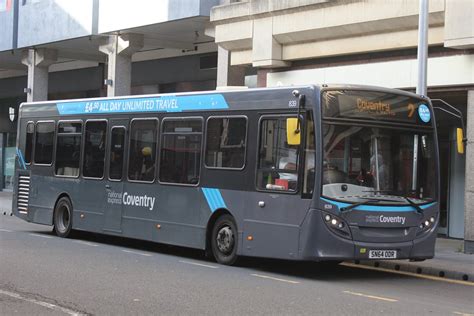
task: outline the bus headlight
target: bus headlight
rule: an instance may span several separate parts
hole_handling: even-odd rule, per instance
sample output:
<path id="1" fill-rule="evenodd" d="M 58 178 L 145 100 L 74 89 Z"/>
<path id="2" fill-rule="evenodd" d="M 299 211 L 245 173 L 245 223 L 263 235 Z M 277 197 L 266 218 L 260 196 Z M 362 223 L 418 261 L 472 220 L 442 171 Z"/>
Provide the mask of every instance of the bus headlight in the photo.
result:
<path id="1" fill-rule="evenodd" d="M 436 217 L 432 216 L 431 217 L 423 219 L 419 226 L 419 230 L 420 229 L 417 234 L 418 235 L 419 235 L 431 229 L 436 223 Z"/>
<path id="2" fill-rule="evenodd" d="M 322 211 L 322 215 L 325 223 L 328 228 L 335 233 L 340 236 L 347 239 L 351 239 L 351 233 L 349 228 L 345 221 L 337 216 Z"/>

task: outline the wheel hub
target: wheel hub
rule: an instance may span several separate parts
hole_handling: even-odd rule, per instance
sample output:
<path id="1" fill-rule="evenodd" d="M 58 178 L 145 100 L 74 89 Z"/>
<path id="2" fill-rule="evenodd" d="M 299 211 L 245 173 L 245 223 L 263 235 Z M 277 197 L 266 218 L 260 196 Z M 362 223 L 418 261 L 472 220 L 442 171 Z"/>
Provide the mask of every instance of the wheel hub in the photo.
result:
<path id="1" fill-rule="evenodd" d="M 226 254 L 231 252 L 233 248 L 234 244 L 234 236 L 231 228 L 227 226 L 221 228 L 218 232 L 217 237 L 217 246 L 218 248 L 221 252 Z"/>

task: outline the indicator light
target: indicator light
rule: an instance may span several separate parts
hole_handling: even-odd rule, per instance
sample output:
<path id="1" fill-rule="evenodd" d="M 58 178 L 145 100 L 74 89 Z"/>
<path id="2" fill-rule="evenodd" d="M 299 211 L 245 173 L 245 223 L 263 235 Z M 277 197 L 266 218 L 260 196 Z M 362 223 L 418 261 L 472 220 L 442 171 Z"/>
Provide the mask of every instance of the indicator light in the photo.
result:
<path id="1" fill-rule="evenodd" d="M 253 240 L 253 236 L 249 236 L 251 235 L 247 236 L 247 240 L 252 241 Z"/>

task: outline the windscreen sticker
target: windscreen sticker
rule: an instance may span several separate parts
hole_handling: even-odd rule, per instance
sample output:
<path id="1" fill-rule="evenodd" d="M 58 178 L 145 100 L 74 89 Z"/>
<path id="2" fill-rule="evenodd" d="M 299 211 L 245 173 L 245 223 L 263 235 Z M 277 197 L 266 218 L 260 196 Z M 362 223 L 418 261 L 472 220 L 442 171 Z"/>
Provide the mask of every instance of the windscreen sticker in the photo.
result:
<path id="1" fill-rule="evenodd" d="M 426 123 L 430 122 L 431 118 L 431 116 L 429 108 L 424 104 L 420 104 L 418 108 L 418 113 L 421 120 L 425 123 Z"/>
<path id="2" fill-rule="evenodd" d="M 56 104 L 58 111 L 61 115 L 88 114 L 121 113 L 142 112 L 178 112 L 190 110 L 210 110 L 227 109 L 228 105 L 224 97 L 220 94 L 208 94 L 206 95 L 182 96 L 168 96 L 140 98 L 110 99 L 70 102 L 59 102 Z"/>

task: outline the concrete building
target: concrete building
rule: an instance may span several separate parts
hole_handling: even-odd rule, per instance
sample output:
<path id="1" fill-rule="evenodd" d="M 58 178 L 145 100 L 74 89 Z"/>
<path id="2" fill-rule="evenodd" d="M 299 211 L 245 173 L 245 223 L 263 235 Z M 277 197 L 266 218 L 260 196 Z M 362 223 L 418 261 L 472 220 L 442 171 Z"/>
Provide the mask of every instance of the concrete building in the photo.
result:
<path id="1" fill-rule="evenodd" d="M 217 48 L 213 39 L 204 34 L 211 8 L 220 2 L 216 0 L 139 0 L 133 1 L 101 0 L 0 0 L 0 189 L 10 190 L 15 158 L 16 124 L 9 119 L 9 111 L 17 111 L 19 104 L 24 101 L 33 101 L 104 96 L 215 89 L 217 69 Z"/>
<path id="2" fill-rule="evenodd" d="M 415 91 L 417 76 L 417 52 L 419 0 L 399 0 L 395 1 L 375 0 L 247 0 L 227 3 L 213 8 L 211 12 L 212 26 L 207 32 L 219 46 L 219 59 L 228 58 L 232 67 L 251 67 L 257 70 L 256 85 L 260 87 L 312 83 L 349 83 L 375 85 Z M 441 164 L 441 223 L 440 232 L 450 237 L 465 238 L 465 251 L 474 252 L 474 149 L 471 144 L 474 140 L 474 0 L 429 0 L 429 25 L 428 96 L 445 100 L 463 112 L 467 118 L 468 140 L 467 155 L 458 155 L 455 148 L 454 131 L 459 122 L 441 113 L 437 113 Z M 229 68 L 221 69 L 219 62 L 218 77 L 228 77 Z"/>
<path id="3" fill-rule="evenodd" d="M 0 189 L 10 189 L 15 152 L 16 124 L 9 120 L 9 112 L 16 110 L 23 101 L 214 89 L 218 86 L 272 86 L 311 83 L 348 83 L 377 85 L 415 91 L 417 77 L 416 56 L 418 17 L 418 0 L 193 0 L 137 0 L 132 2 L 113 0 L 0 0 L 0 129 Z M 444 99 L 462 111 L 467 119 L 468 144 L 474 142 L 474 76 L 474 0 L 430 0 L 429 26 L 428 97 Z M 474 251 L 474 149 L 468 145 L 467 155 L 458 155 L 455 149 L 454 133 L 457 120 L 437 112 L 441 166 L 441 233 L 451 237 L 465 239 L 465 251 Z"/>

